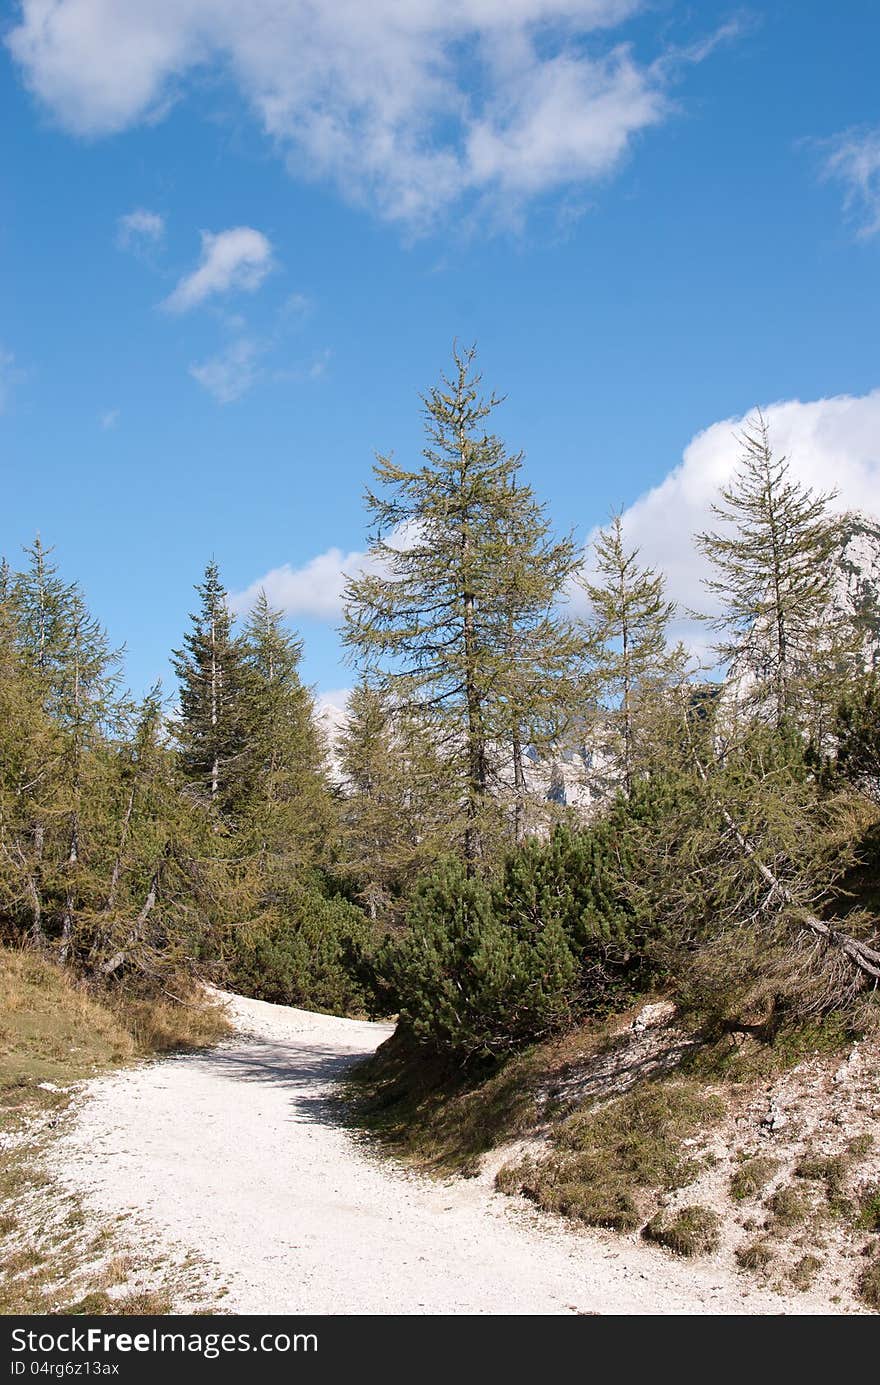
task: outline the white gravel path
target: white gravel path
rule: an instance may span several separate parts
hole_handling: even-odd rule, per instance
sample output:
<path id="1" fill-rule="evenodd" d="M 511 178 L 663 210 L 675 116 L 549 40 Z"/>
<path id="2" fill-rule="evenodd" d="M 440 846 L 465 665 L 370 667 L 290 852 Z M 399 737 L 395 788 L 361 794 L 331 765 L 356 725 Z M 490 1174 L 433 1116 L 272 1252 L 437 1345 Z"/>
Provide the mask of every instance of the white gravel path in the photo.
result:
<path id="1" fill-rule="evenodd" d="M 340 1125 L 332 1097 L 334 1081 L 357 1057 L 374 1050 L 389 1028 L 229 997 L 237 1034 L 212 1051 L 166 1059 L 95 1080 L 58 1152 L 69 1181 L 99 1212 L 129 1212 L 128 1234 L 182 1245 L 216 1265 L 229 1288 L 222 1311 L 279 1314 L 703 1314 L 816 1312 L 815 1304 L 783 1300 L 712 1263 L 690 1264 L 626 1238 L 572 1230 L 498 1194 L 478 1179 L 436 1183 L 378 1158 Z"/>

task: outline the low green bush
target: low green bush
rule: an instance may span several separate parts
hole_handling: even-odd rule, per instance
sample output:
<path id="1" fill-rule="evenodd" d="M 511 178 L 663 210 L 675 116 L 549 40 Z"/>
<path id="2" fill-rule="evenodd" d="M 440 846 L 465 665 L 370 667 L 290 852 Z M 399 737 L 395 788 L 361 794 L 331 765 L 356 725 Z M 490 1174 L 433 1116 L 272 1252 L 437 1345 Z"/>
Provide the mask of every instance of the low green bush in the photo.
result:
<path id="1" fill-rule="evenodd" d="M 358 907 L 342 897 L 325 895 L 317 886 L 292 884 L 269 914 L 232 932 L 225 960 L 225 981 L 232 988 L 260 999 L 313 1010 L 347 1014 L 375 1013 L 382 1010 L 372 960 L 379 941 L 375 927 Z"/>

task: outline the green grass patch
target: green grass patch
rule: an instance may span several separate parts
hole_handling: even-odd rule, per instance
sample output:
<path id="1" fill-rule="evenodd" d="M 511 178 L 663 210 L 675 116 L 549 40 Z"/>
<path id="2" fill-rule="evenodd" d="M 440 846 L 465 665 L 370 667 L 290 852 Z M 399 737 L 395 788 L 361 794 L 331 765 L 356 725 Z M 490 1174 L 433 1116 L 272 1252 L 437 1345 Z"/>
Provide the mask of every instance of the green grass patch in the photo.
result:
<path id="1" fill-rule="evenodd" d="M 762 1194 L 779 1167 L 779 1161 L 770 1157 L 759 1156 L 746 1159 L 731 1176 L 729 1186 L 731 1198 L 736 1201 L 744 1201 Z"/>
<path id="2" fill-rule="evenodd" d="M 859 1198 L 855 1223 L 858 1229 L 876 1233 L 880 1232 L 880 1186 L 874 1186 L 863 1191 Z"/>
<path id="3" fill-rule="evenodd" d="M 710 1253 L 717 1248 L 721 1223 L 721 1217 L 713 1210 L 697 1205 L 683 1207 L 672 1213 L 661 1211 L 652 1218 L 645 1227 L 642 1234 L 647 1239 L 665 1246 L 676 1254 L 687 1258 Z"/>
<path id="4" fill-rule="evenodd" d="M 811 1204 L 794 1185 L 788 1185 L 778 1189 L 764 1204 L 772 1214 L 771 1230 L 776 1232 L 792 1228 L 803 1223 L 813 1209 Z"/>
<path id="5" fill-rule="evenodd" d="M 725 1114 L 722 1098 L 693 1082 L 667 1079 L 647 1082 L 596 1109 L 578 1111 L 561 1122 L 551 1133 L 552 1153 L 538 1162 L 528 1160 L 503 1172 L 507 1188 L 522 1192 L 543 1208 L 569 1215 L 585 1223 L 622 1230 L 634 1230 L 642 1219 L 639 1208 L 640 1194 L 678 1188 L 692 1182 L 706 1161 L 684 1148 L 684 1141 L 696 1137 Z"/>

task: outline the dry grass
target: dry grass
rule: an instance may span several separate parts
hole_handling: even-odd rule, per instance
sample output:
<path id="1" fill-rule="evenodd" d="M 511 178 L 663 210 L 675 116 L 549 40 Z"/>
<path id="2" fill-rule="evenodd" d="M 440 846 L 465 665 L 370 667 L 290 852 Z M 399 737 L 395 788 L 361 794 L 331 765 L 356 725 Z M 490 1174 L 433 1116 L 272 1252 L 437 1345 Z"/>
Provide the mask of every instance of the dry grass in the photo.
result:
<path id="1" fill-rule="evenodd" d="M 804 1292 L 811 1288 L 822 1266 L 822 1260 L 814 1255 L 805 1253 L 790 1269 L 788 1275 L 789 1282 L 799 1291 Z"/>
<path id="2" fill-rule="evenodd" d="M 760 1156 L 748 1159 L 730 1176 L 730 1194 L 733 1200 L 739 1202 L 761 1195 L 779 1167 L 779 1161 L 773 1158 Z"/>
<path id="3" fill-rule="evenodd" d="M 0 1314 L 133 1314 L 169 1312 L 173 1301 L 199 1294 L 200 1276 L 187 1274 L 185 1284 L 171 1267 L 150 1265 L 120 1242 L 119 1229 L 109 1225 L 92 1226 L 83 1205 L 59 1184 L 52 1172 L 52 1137 L 71 1099 L 75 1083 L 105 1069 L 173 1048 L 199 1047 L 216 1041 L 230 1028 L 220 1008 L 192 993 L 179 1004 L 170 999 L 95 992 L 54 962 L 33 952 L 0 949 L 0 1126 L 7 1143 L 0 1170 Z"/>
<path id="4" fill-rule="evenodd" d="M 572 1216 L 586 1224 L 633 1231 L 642 1223 L 640 1204 L 648 1194 L 684 1187 L 695 1178 L 706 1161 L 688 1141 L 697 1137 L 724 1115 L 724 1104 L 719 1096 L 688 1080 L 666 1079 L 648 1082 L 595 1109 L 577 1111 L 551 1131 L 552 1153 L 537 1161 L 530 1158 L 501 1170 L 497 1182 L 504 1191 L 520 1191 L 545 1209 Z"/>
<path id="5" fill-rule="evenodd" d="M 215 1042 L 230 1028 L 220 1007 L 199 995 L 195 987 L 181 994 L 180 1004 L 167 996 L 145 997 L 123 991 L 96 992 L 61 966 L 33 951 L 0 949 L 0 1107 L 10 1111 L 35 1102 L 46 1106 L 53 1093 L 40 1083 L 62 1087 L 101 1069 L 172 1049 L 202 1047 Z"/>
<path id="6" fill-rule="evenodd" d="M 678 1209 L 672 1213 L 662 1211 L 650 1220 L 643 1230 L 644 1237 L 665 1246 L 676 1254 L 687 1257 L 711 1253 L 717 1248 L 722 1220 L 719 1214 L 708 1208 L 697 1205 L 690 1205 Z"/>
<path id="7" fill-rule="evenodd" d="M 735 1252 L 735 1259 L 740 1268 L 752 1272 L 766 1269 L 775 1259 L 775 1253 L 773 1248 L 766 1240 L 757 1240 L 738 1247 Z"/>
<path id="8" fill-rule="evenodd" d="M 767 1229 L 775 1234 L 802 1224 L 813 1210 L 812 1205 L 794 1185 L 787 1185 L 777 1190 L 767 1201 L 765 1205 L 772 1214 L 772 1219 Z"/>

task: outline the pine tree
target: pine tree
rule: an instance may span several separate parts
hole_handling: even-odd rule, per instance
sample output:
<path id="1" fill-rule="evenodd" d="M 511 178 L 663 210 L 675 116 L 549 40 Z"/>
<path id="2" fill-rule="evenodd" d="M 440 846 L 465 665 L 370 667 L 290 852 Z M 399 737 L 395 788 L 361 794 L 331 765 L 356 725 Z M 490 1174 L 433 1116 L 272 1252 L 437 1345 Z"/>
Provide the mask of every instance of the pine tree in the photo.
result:
<path id="1" fill-rule="evenodd" d="M 695 540 L 717 572 L 705 585 L 720 600 L 721 612 L 711 623 L 722 636 L 716 647 L 719 658 L 738 675 L 746 675 L 752 682 L 750 701 L 759 709 L 770 706 L 776 727 L 798 714 L 811 684 L 815 686 L 817 661 L 834 664 L 835 633 L 828 628 L 827 616 L 831 587 L 831 559 L 838 545 L 838 531 L 828 514 L 831 493 L 817 493 L 793 479 L 787 459 L 773 454 L 767 421 L 759 411 L 747 421 L 740 439 L 743 449 L 738 472 L 712 511 L 725 527 L 721 531 L 700 533 Z"/>
<path id="2" fill-rule="evenodd" d="M 375 570 L 347 583 L 344 639 L 363 669 L 387 697 L 389 705 L 416 716 L 442 756 L 445 782 L 456 802 L 454 831 L 469 866 L 492 854 L 492 840 L 503 833 L 503 814 L 494 789 L 502 782 L 514 735 L 531 734 L 547 715 L 548 689 L 558 675 L 554 631 L 562 642 L 562 623 L 555 624 L 551 606 L 575 560 L 569 545 L 551 544 L 544 516 L 529 487 L 517 483 L 522 459 L 508 454 L 499 438 L 485 432 L 485 422 L 500 402 L 496 396 L 482 397 L 472 351 L 454 354 L 454 372 L 424 397 L 427 443 L 422 467 L 410 470 L 380 456 L 374 469 L 378 488 L 367 493 L 367 507 L 376 525 L 370 551 Z"/>
<path id="3" fill-rule="evenodd" d="M 180 685 L 180 717 L 177 732 L 182 769 L 199 796 L 222 816 L 232 811 L 247 767 L 244 734 L 245 679 L 242 649 L 232 632 L 232 619 L 217 563 L 212 559 L 206 567 L 204 581 L 196 586 L 201 608 L 190 617 L 193 626 L 185 636 L 182 649 L 174 651 L 172 663 Z"/>
<path id="4" fill-rule="evenodd" d="M 595 542 L 595 577 L 580 579 L 590 602 L 589 639 L 595 662 L 590 681 L 604 700 L 602 715 L 614 779 L 630 795 L 638 768 L 639 714 L 652 692 L 667 683 L 683 665 L 681 651 L 668 648 L 668 628 L 676 607 L 666 599 L 664 575 L 638 563 L 638 551 L 625 546 L 620 513 L 614 513 L 610 526 L 600 532 Z"/>

